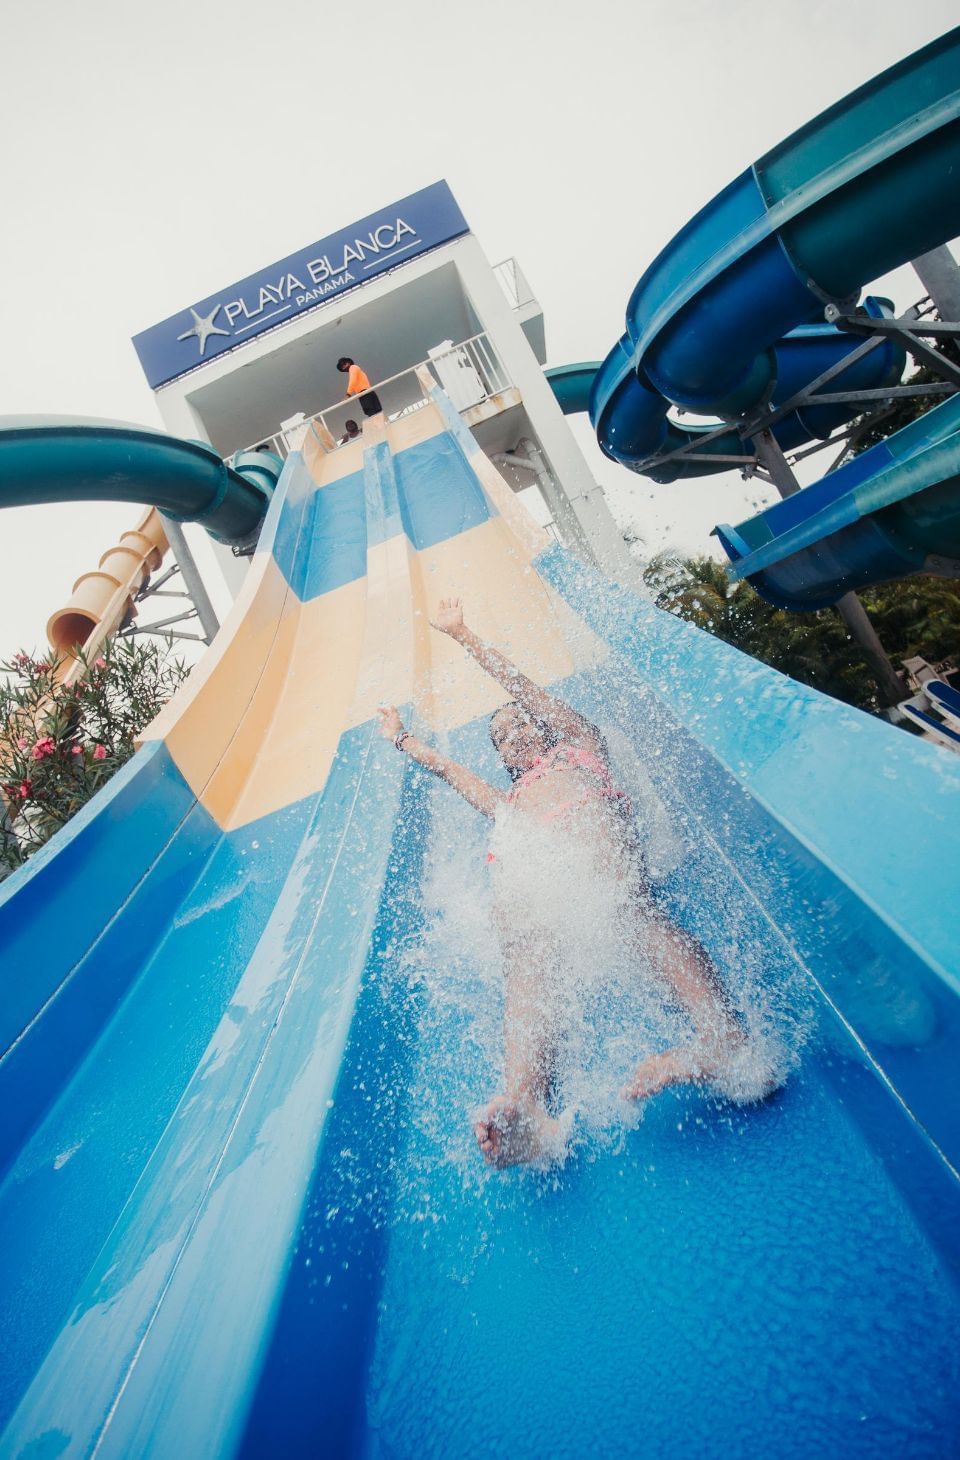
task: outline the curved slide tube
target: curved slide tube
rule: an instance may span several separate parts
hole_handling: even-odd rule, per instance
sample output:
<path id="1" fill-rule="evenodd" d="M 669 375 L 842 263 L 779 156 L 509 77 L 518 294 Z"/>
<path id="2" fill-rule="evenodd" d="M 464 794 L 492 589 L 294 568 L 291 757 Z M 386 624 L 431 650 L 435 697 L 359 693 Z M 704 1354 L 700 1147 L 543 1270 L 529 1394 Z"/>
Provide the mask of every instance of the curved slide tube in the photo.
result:
<path id="1" fill-rule="evenodd" d="M 333 454 L 289 458 L 233 616 L 131 763 L 29 864 L 0 887 L 3 1000 L 0 1130 L 0 1456 L 513 1455 L 749 1454 L 943 1454 L 956 1430 L 960 1120 L 954 1057 L 960 1026 L 960 958 L 952 926 L 960 861 L 960 765 L 878 721 L 791 682 L 584 568 L 531 523 L 439 390 L 430 406 Z M 681 841 L 657 874 L 657 899 L 706 943 L 732 990 L 758 983 L 811 1027 L 798 1069 L 772 1103 L 740 1110 L 692 1090 L 663 1094 L 619 1146 L 578 1155 L 548 1181 L 522 1173 L 484 1176 L 468 1115 L 499 1075 L 471 1017 L 497 1000 L 422 891 L 434 868 L 456 878 L 484 873 L 484 833 L 473 814 L 377 735 L 375 704 L 388 700 L 481 773 L 499 776 L 486 722 L 504 694 L 426 620 L 442 591 L 463 594 L 477 628 L 610 731 L 623 733 Z M 433 999 L 414 951 L 432 937 L 446 996 Z"/>
<path id="2" fill-rule="evenodd" d="M 32 416 L 0 418 L 0 508 L 72 500 L 119 500 L 152 505 L 179 521 L 196 521 L 221 542 L 245 546 L 255 543 L 281 464 L 271 453 L 242 452 L 232 468 L 206 443 L 180 439 L 146 427 L 89 418 Z"/>
<path id="3" fill-rule="evenodd" d="M 603 363 L 560 367 L 546 372 L 563 410 L 571 413 L 588 404 L 601 448 L 613 459 L 661 482 L 728 469 L 742 455 L 761 406 L 780 407 L 856 347 L 827 324 L 809 322 L 829 299 L 850 302 L 865 282 L 960 233 L 960 86 L 960 32 L 957 28 L 833 106 L 764 157 L 696 215 L 643 275 L 629 301 L 626 333 Z M 960 500 L 955 447 L 941 438 L 941 422 L 952 420 L 949 403 L 934 414 L 935 424 L 903 431 L 835 473 L 737 526 L 716 529 L 739 577 L 749 577 L 762 596 L 779 606 L 803 611 L 833 603 L 848 590 L 919 571 L 957 575 Z M 829 433 L 856 412 L 856 403 L 801 406 L 775 424 L 772 432 L 785 450 Z M 831 380 L 830 390 L 876 388 L 899 380 L 904 358 L 885 341 Z M 670 404 L 731 419 L 729 430 L 667 418 Z M 866 299 L 867 314 L 886 312 L 886 302 Z"/>
<path id="4" fill-rule="evenodd" d="M 800 493 L 776 503 L 735 527 L 720 524 L 715 531 L 732 562 L 730 574 L 734 579 L 748 578 L 765 599 L 783 608 L 807 612 L 836 602 L 845 592 L 882 581 L 921 572 L 960 578 L 960 398 L 959 394 Z"/>
<path id="5" fill-rule="evenodd" d="M 630 396 L 633 406 L 647 411 L 648 435 L 634 437 L 634 452 L 643 445 L 655 459 L 640 467 L 631 455 L 623 459 L 615 448 L 605 449 L 607 455 L 661 483 L 731 470 L 731 459 L 749 457 L 750 449 L 737 425 L 718 432 L 719 422 L 695 423 L 667 417 L 669 403 L 663 398 L 651 414 L 647 394 Z M 826 323 L 802 325 L 777 342 L 772 352 L 776 380 L 769 403 L 774 410 L 793 398 L 803 387 L 856 351 L 859 342 Z M 856 404 L 803 405 L 781 417 L 771 430 L 783 450 L 791 450 L 814 438 L 824 438 L 858 412 Z M 906 360 L 903 349 L 888 339 L 832 378 L 831 389 L 864 390 L 898 383 Z M 611 364 L 607 362 L 555 367 L 544 372 L 565 415 L 588 410 Z M 863 309 L 873 317 L 890 316 L 890 301 L 866 298 Z M 669 453 L 692 447 L 691 454 L 665 461 Z"/>
<path id="6" fill-rule="evenodd" d="M 737 420 L 744 435 L 761 405 L 790 396 L 788 358 L 797 329 L 810 329 L 827 301 L 849 302 L 867 282 L 960 234 L 960 86 L 960 27 L 886 71 L 819 116 L 760 159 L 699 212 L 645 271 L 627 306 L 627 332 L 605 359 L 593 386 L 590 414 L 602 449 L 609 457 L 659 480 L 669 480 L 683 469 L 677 462 L 657 464 L 679 441 L 667 419 L 669 404 L 702 414 Z"/>

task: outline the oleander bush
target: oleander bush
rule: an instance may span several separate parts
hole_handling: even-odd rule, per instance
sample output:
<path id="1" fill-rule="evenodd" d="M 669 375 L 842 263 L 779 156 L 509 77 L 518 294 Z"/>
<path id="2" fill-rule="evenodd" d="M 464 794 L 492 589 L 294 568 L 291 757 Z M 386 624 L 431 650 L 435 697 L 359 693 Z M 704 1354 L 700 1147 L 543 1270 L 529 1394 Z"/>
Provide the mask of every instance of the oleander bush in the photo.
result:
<path id="1" fill-rule="evenodd" d="M 19 653 L 0 667 L 0 880 L 18 867 L 76 813 L 135 752 L 135 740 L 188 675 L 188 667 L 171 653 L 170 643 L 130 638 L 112 641 L 95 659 L 84 661 L 86 673 L 70 685 L 61 684 L 56 661 Z"/>

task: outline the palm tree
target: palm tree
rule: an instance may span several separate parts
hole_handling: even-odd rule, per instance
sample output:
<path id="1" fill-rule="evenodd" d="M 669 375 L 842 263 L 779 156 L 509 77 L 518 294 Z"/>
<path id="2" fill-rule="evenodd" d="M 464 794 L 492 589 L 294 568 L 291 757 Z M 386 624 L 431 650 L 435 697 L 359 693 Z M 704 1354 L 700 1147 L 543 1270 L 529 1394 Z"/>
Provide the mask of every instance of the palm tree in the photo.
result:
<path id="1" fill-rule="evenodd" d="M 730 585 L 723 565 L 709 556 L 685 559 L 663 554 L 648 565 L 643 576 L 657 604 L 796 679 L 844 701 L 873 711 L 879 707 L 876 683 L 836 609 L 800 614 L 783 612 L 764 601 L 747 582 Z M 886 584 L 864 593 L 865 603 L 892 657 L 897 660 L 918 654 L 934 660 L 960 654 L 960 583 L 919 576 Z"/>

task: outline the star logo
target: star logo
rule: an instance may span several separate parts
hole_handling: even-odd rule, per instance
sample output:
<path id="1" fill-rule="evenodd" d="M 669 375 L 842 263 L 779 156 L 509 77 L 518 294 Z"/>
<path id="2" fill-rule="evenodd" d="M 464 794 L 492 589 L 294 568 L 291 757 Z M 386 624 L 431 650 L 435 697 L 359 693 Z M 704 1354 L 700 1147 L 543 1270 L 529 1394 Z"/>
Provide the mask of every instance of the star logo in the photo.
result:
<path id="1" fill-rule="evenodd" d="M 184 341 L 194 336 L 198 339 L 200 356 L 204 355 L 206 342 L 210 335 L 216 335 L 229 336 L 230 331 L 216 326 L 213 322 L 217 314 L 222 306 L 218 304 L 207 316 L 201 317 L 194 308 L 189 309 L 194 321 L 193 327 L 177 337 L 178 341 Z"/>

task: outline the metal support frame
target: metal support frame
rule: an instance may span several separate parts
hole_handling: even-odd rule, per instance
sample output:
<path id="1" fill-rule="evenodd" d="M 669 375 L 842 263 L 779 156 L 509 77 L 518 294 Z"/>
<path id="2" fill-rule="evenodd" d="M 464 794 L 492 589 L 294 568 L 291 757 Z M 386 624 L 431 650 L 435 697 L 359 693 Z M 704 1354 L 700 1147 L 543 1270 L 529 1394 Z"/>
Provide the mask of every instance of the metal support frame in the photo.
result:
<path id="1" fill-rule="evenodd" d="M 960 320 L 960 268 L 949 247 L 944 244 L 913 260 L 912 265 L 942 319 Z"/>
<path id="2" fill-rule="evenodd" d="M 886 705 L 896 704 L 907 696 L 907 689 L 888 656 L 857 593 L 850 591 L 842 596 L 834 605 L 854 640 L 859 646 L 876 680 L 882 702 Z M 764 463 L 776 488 L 783 498 L 796 494 L 801 488 L 791 466 L 771 431 L 763 431 L 753 438 L 758 456 Z"/>
<path id="3" fill-rule="evenodd" d="M 866 335 L 861 344 L 820 374 L 775 409 L 766 408 L 736 428 L 744 441 L 754 440 L 795 410 L 810 406 L 847 403 L 879 406 L 878 410 L 850 428 L 856 432 L 880 420 L 899 399 L 948 394 L 960 389 L 960 367 L 926 343 L 924 338 L 960 340 L 960 322 L 927 318 L 937 301 L 926 298 L 895 319 L 877 319 L 855 311 L 845 312 L 835 304 L 827 304 L 825 318 L 847 333 Z M 939 382 L 888 386 L 871 389 L 827 391 L 823 388 L 876 348 L 886 339 L 896 339 L 908 352 L 941 375 Z M 728 433 L 735 422 L 729 421 L 666 453 L 653 455 L 640 463 L 640 470 L 677 461 L 723 462 L 744 467 L 744 475 L 754 475 L 749 469 L 757 460 L 748 456 L 702 454 L 702 448 Z M 837 433 L 793 456 L 795 462 L 842 439 Z"/>
<path id="4" fill-rule="evenodd" d="M 952 321 L 914 320 L 908 316 L 892 319 L 874 319 L 859 313 L 843 313 L 829 305 L 824 315 L 843 332 L 877 338 L 891 338 L 897 341 L 917 360 L 933 370 L 956 389 L 960 389 L 960 367 L 926 342 L 923 336 L 935 339 L 952 339 L 960 343 L 960 322 Z M 910 391 L 912 387 L 898 387 L 897 392 Z"/>
<path id="5" fill-rule="evenodd" d="M 186 606 L 179 612 L 148 624 L 131 623 L 120 630 L 116 637 L 123 638 L 152 634 L 171 639 L 189 640 L 209 644 L 219 628 L 218 621 L 179 523 L 162 514 L 165 532 L 176 561 L 154 581 L 149 581 L 135 596 L 135 602 L 140 603 L 148 599 L 160 597 L 183 600 Z M 176 626 L 198 621 L 203 633 L 192 633 Z M 178 574 L 185 588 L 175 589 L 166 587 Z"/>
<path id="6" fill-rule="evenodd" d="M 180 523 L 166 514 L 160 513 L 168 542 L 183 579 L 188 596 L 193 604 L 203 630 L 203 640 L 210 644 L 219 630 L 219 623 Z"/>

